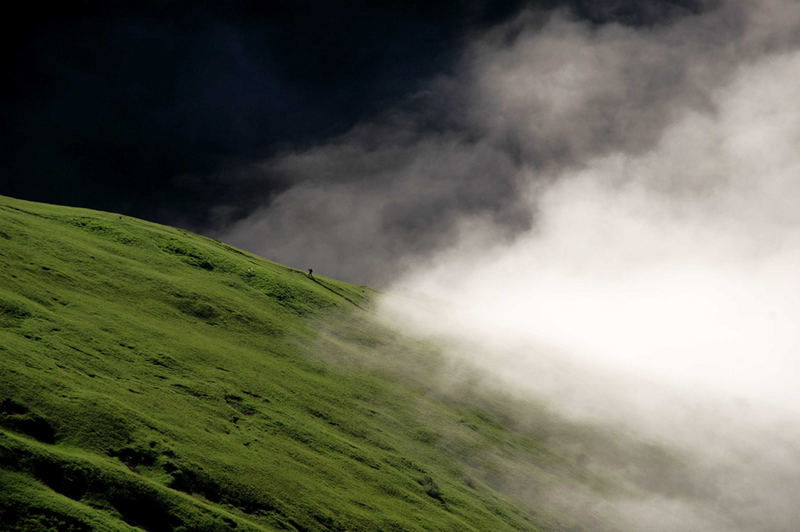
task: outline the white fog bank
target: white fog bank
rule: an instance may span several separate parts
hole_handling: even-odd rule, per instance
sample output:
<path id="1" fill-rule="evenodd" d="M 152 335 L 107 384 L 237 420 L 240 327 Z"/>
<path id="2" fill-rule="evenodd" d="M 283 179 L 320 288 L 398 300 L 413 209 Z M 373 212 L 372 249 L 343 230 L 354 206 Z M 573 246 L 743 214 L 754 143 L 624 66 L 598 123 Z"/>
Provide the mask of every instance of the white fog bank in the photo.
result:
<path id="1" fill-rule="evenodd" d="M 628 515 L 634 529 L 669 530 L 790 530 L 800 522 L 793 495 L 800 486 L 800 344 L 800 52 L 780 52 L 740 66 L 729 82 L 708 92 L 709 110 L 681 109 L 652 148 L 635 154 L 623 151 L 598 156 L 543 178 L 530 168 L 529 206 L 536 218 L 534 228 L 507 242 L 483 219 L 464 219 L 459 244 L 443 251 L 398 281 L 383 300 L 381 311 L 386 320 L 442 341 L 454 358 L 476 365 L 518 392 L 542 400 L 569 416 L 617 426 L 694 453 L 698 474 L 718 475 L 719 490 L 713 504 L 703 501 L 618 502 L 616 512 Z M 668 522 L 656 517 L 671 508 L 705 517 Z"/>

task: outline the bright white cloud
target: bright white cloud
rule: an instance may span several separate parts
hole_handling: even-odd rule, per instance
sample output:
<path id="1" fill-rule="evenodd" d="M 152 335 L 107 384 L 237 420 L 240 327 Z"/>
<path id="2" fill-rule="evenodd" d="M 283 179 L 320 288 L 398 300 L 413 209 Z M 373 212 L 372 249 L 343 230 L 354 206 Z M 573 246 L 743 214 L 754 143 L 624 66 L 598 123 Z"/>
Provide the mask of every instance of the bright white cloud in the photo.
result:
<path id="1" fill-rule="evenodd" d="M 798 488 L 800 449 L 791 442 L 800 436 L 800 177 L 800 108 L 797 104 L 800 51 L 775 45 L 789 21 L 798 22 L 796 5 L 768 1 L 765 13 L 752 13 L 739 62 L 719 49 L 683 63 L 684 93 L 668 105 L 669 124 L 657 131 L 657 139 L 645 146 L 628 136 L 614 143 L 614 149 L 597 150 L 600 132 L 649 117 L 624 106 L 630 83 L 651 79 L 630 74 L 655 57 L 658 65 L 672 64 L 663 54 L 673 38 L 651 39 L 631 30 L 592 31 L 561 22 L 498 52 L 501 61 L 481 67 L 475 99 L 492 102 L 479 107 L 491 132 L 513 125 L 517 137 L 584 155 L 559 165 L 537 165 L 533 156 L 518 170 L 529 182 L 528 204 L 537 217 L 535 226 L 509 243 L 495 237 L 495 225 L 479 218 L 462 220 L 462 239 L 398 281 L 382 304 L 386 318 L 447 342 L 453 354 L 487 370 L 521 392 L 544 398 L 567 414 L 612 423 L 690 450 L 697 458 L 697 468 L 720 481 L 716 502 L 696 500 L 621 503 L 615 507 L 642 527 L 667 507 L 687 507 L 686 513 L 706 516 L 691 527 L 749 530 L 782 530 L 799 518 L 786 492 Z M 705 69 L 728 73 L 719 84 L 710 83 Z M 761 56 L 752 51 L 757 38 L 762 45 Z M 627 55 L 641 44 L 640 55 Z M 712 64 L 721 57 L 727 68 Z"/>

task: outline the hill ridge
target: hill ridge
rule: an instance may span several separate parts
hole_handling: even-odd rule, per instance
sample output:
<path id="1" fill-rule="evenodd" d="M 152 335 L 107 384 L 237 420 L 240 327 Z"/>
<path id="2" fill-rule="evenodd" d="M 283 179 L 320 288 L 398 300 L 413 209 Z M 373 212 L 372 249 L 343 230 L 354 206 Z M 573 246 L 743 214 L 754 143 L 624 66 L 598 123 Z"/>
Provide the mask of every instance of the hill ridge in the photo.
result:
<path id="1" fill-rule="evenodd" d="M 446 364 L 434 345 L 404 335 L 375 320 L 369 305 L 378 292 L 284 266 L 190 232 L 116 214 L 28 202 L 0 196 L 0 487 L 0 520 L 11 529 L 108 530 L 271 530 L 566 530 L 578 520 L 534 502 L 526 505 L 504 489 L 503 472 L 515 467 L 543 492 L 566 483 L 611 486 L 549 443 L 547 416 L 541 410 L 539 425 L 524 428 L 508 416 L 506 403 L 465 384 L 462 396 L 436 389 Z"/>

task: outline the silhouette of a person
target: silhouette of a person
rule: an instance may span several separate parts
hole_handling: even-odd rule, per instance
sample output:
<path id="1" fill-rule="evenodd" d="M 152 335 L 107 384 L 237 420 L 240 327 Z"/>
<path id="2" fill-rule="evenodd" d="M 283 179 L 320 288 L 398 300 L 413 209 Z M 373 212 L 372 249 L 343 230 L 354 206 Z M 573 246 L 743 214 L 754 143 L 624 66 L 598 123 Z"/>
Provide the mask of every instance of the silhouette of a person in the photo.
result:
<path id="1" fill-rule="evenodd" d="M 313 272 L 312 268 L 309 268 L 308 270 L 308 274 L 309 276 L 313 276 Z"/>

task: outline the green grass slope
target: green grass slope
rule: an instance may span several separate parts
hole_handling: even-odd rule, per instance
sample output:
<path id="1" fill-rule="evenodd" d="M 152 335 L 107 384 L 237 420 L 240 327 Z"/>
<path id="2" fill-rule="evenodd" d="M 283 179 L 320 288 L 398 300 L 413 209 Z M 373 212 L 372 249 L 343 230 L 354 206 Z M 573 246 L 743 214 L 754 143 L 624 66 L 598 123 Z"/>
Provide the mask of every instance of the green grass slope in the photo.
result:
<path id="1" fill-rule="evenodd" d="M 549 446 L 541 425 L 519 427 L 490 399 L 437 392 L 433 374 L 442 368 L 435 349 L 378 325 L 368 312 L 372 290 L 306 274 L 198 235 L 114 214 L 26 202 L 0 196 L 0 521 L 3 529 L 54 530 L 562 530 L 572 525 L 572 519 L 514 498 L 503 473 L 511 468 L 545 493 L 551 482 L 589 483 L 597 490 L 609 489 L 570 456 Z"/>

